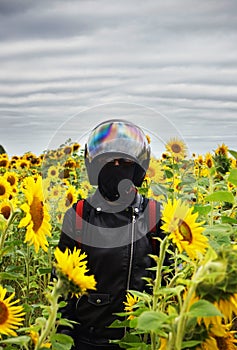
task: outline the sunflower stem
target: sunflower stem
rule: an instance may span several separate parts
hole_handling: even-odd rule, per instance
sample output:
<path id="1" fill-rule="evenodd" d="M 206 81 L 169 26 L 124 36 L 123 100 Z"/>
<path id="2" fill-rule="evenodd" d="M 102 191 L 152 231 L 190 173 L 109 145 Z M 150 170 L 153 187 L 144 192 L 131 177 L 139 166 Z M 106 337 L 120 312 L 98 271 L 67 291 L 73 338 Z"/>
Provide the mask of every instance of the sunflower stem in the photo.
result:
<path id="1" fill-rule="evenodd" d="M 0 237 L 0 260 L 2 257 L 3 253 L 3 249 L 7 236 L 8 231 L 10 227 L 13 223 L 15 219 L 19 213 L 19 211 L 14 211 L 16 212 L 13 212 L 9 219 L 9 220 L 5 229 L 2 233 Z"/>
<path id="2" fill-rule="evenodd" d="M 42 345 L 46 340 L 50 333 L 54 330 L 57 317 L 58 308 L 59 308 L 58 302 L 58 298 L 59 298 L 62 285 L 63 284 L 60 278 L 59 277 L 56 283 L 55 283 L 52 291 L 49 297 L 48 298 L 50 302 L 49 311 L 49 315 L 44 327 L 41 331 L 38 342 L 37 343 L 34 350 L 39 350 L 42 346 Z"/>
<path id="3" fill-rule="evenodd" d="M 27 252 L 25 261 L 26 267 L 26 280 L 27 278 L 26 284 L 27 294 L 27 298 L 28 300 L 26 301 L 29 301 L 30 291 L 30 251 L 28 243 L 27 246 Z"/>
<path id="4" fill-rule="evenodd" d="M 28 244 L 27 247 L 26 254 L 24 254 L 25 265 L 26 273 L 26 296 L 27 304 L 31 303 L 30 302 L 30 250 Z M 28 313 L 25 321 L 28 326 L 29 317 Z"/>
<path id="5" fill-rule="evenodd" d="M 201 266 L 196 272 L 194 275 L 193 281 L 191 281 L 191 285 L 187 292 L 187 295 L 184 301 L 180 311 L 179 317 L 176 318 L 177 329 L 176 333 L 172 340 L 172 344 L 167 348 L 170 349 L 181 350 L 182 348 L 182 344 L 185 333 L 187 319 L 188 319 L 187 313 L 189 309 L 190 305 L 191 298 L 192 298 L 195 291 L 201 275 L 203 274 L 203 266 Z"/>
<path id="6" fill-rule="evenodd" d="M 168 237 L 166 236 L 162 241 L 160 245 L 160 252 L 159 257 L 157 263 L 156 275 L 154 288 L 153 290 L 153 294 L 152 307 L 153 311 L 157 311 L 158 307 L 159 292 L 160 286 L 161 288 L 162 276 L 162 269 L 165 257 L 166 251 L 168 244 Z M 156 350 L 157 348 L 157 335 L 153 332 L 151 332 L 151 348 L 152 350 Z"/>
<path id="7" fill-rule="evenodd" d="M 211 205 L 210 218 L 209 223 L 212 228 L 213 224 L 213 217 L 214 217 L 213 213 L 214 209 L 214 204 L 212 200 Z M 209 194 L 211 194 L 214 192 L 214 188 L 213 179 L 211 175 L 209 178 Z"/>
<path id="8" fill-rule="evenodd" d="M 160 253 L 159 258 L 157 264 L 156 274 L 155 283 L 153 291 L 153 304 L 152 302 L 153 310 L 155 311 L 157 310 L 157 306 L 159 293 L 158 292 L 161 286 L 162 278 L 162 269 L 165 257 L 166 251 L 168 244 L 168 236 L 166 236 L 162 241 L 160 245 Z"/>

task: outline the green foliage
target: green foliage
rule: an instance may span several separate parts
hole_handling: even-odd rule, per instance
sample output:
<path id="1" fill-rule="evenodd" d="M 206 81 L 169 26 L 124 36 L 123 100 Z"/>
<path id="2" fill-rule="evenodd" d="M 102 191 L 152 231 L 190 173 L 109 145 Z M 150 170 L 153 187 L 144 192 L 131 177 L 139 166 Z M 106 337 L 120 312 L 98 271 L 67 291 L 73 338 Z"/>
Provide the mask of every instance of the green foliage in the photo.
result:
<path id="1" fill-rule="evenodd" d="M 169 199 L 181 199 L 190 205 L 205 229 L 204 234 L 209 240 L 209 248 L 205 255 L 194 261 L 189 258 L 184 249 L 181 253 L 170 239 L 162 242 L 160 251 L 157 256 L 152 257 L 155 265 L 151 272 L 156 275 L 146 280 L 151 290 L 150 294 L 133 290 L 129 291 L 138 300 L 129 311 L 120 312 L 110 328 L 127 328 L 124 338 L 113 341 L 123 349 L 138 350 L 158 350 L 162 346 L 167 350 L 196 349 L 210 336 L 210 329 L 205 326 L 204 317 L 222 317 L 220 311 L 214 302 L 221 300 L 228 301 L 237 291 L 237 261 L 235 248 L 237 240 L 237 170 L 233 159 L 237 161 L 237 151 L 228 150 L 233 158 L 229 158 L 226 154 L 217 154 L 213 156 L 214 163 L 209 166 L 203 161 L 182 159 L 178 161 L 170 157 L 159 160 L 162 175 L 160 183 L 147 178 L 139 190 L 142 195 L 151 196 L 164 203 Z M 59 239 L 64 211 L 58 208 L 58 200 L 49 199 L 52 230 L 52 236 L 48 241 L 49 245 L 47 253 L 41 249 L 36 255 L 34 248 L 25 243 L 25 228 L 17 227 L 24 214 L 19 206 L 25 201 L 22 190 L 25 178 L 37 175 L 47 179 L 50 166 L 58 166 L 60 171 L 57 179 L 49 179 L 46 195 L 58 184 L 64 188 L 70 185 L 77 191 L 82 189 L 82 181 L 87 180 L 83 157 L 83 151 L 67 153 L 64 148 L 74 144 L 69 140 L 57 150 L 45 152 L 42 163 L 38 166 L 34 159 L 30 167 L 17 169 L 12 159 L 10 170 L 17 174 L 18 181 L 15 195 L 16 203 L 12 215 L 7 219 L 0 213 L 0 281 L 9 293 L 15 293 L 15 298 L 20 300 L 26 313 L 23 327 L 17 330 L 17 337 L 2 335 L 0 342 L 0 350 L 47 350 L 46 342 L 50 343 L 52 350 L 70 350 L 73 343 L 72 337 L 56 333 L 59 325 L 73 327 L 74 323 L 62 318 L 60 311 L 63 302 L 59 302 L 58 296 L 55 292 L 55 284 L 50 282 L 54 251 Z M 33 342 L 29 334 L 30 329 L 42 335 L 40 349 Z M 164 267 L 168 253 L 172 257 L 170 267 Z M 1 177 L 9 170 L 1 167 Z M 90 188 L 86 193 L 91 194 L 96 188 Z M 81 191 L 78 197 L 82 196 Z"/>

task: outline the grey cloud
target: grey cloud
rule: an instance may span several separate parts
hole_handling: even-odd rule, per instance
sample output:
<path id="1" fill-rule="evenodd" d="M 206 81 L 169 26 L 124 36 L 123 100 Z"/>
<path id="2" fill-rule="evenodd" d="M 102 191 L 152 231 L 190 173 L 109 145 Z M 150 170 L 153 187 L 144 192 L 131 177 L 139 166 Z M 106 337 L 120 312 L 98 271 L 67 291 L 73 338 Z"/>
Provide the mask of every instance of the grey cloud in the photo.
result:
<path id="1" fill-rule="evenodd" d="M 0 61 L 0 117 L 4 121 L 2 131 L 7 130 L 9 141 L 3 136 L 5 142 L 19 142 L 24 149 L 31 142 L 35 149 L 45 149 L 45 141 L 68 117 L 84 107 L 99 104 L 119 102 L 136 103 L 146 106 L 152 106 L 166 115 L 181 128 L 184 135 L 193 144 L 205 129 L 207 139 L 207 126 L 213 126 L 211 140 L 216 141 L 222 137 L 221 132 L 225 132 L 226 139 L 233 141 L 229 134 L 237 129 L 237 65 L 236 61 L 237 51 L 235 43 L 237 39 L 236 22 L 237 4 L 235 0 L 210 0 L 203 2 L 197 0 L 165 1 L 123 1 L 116 3 L 108 0 L 94 1 L 16 1 L 0 1 L 0 38 L 1 42 Z M 96 115 L 91 117 L 93 124 L 96 120 Z M 25 131 L 23 124 L 28 126 Z"/>
<path id="2" fill-rule="evenodd" d="M 17 15 L 23 13 L 28 9 L 30 4 L 32 4 L 32 1 L 13 0 L 1 0 L 0 5 L 0 15 L 1 17 L 8 16 Z"/>
<path id="3" fill-rule="evenodd" d="M 13 1 L 3 1 L 0 9 L 0 13 L 4 14 L 1 19 L 0 32 L 0 37 L 3 41 L 8 39 L 35 38 L 65 38 L 73 36 L 88 35 L 96 31 L 101 32 L 101 35 L 106 34 L 106 29 L 113 30 L 123 28 L 125 25 L 127 29 L 127 35 L 126 40 L 131 37 L 142 42 L 155 42 L 159 41 L 159 35 L 166 34 L 172 37 L 176 37 L 183 34 L 185 37 L 194 31 L 198 33 L 206 33 L 216 31 L 235 30 L 236 17 L 235 16 L 236 4 L 234 0 L 222 1 L 210 1 L 205 3 L 197 0 L 177 2 L 170 1 L 164 2 L 148 1 L 124 2 L 124 7 L 121 3 L 117 4 L 107 1 L 51 1 L 53 2 L 43 1 L 38 2 L 30 1 L 21 2 Z"/>
<path id="4" fill-rule="evenodd" d="M 4 14 L 1 19 L 0 32 L 0 37 L 3 41 L 8 39 L 12 40 L 15 39 L 19 40 L 23 37 L 28 39 L 37 38 L 45 39 L 52 38 L 65 38 L 73 36 L 87 35 L 98 29 L 109 28 L 114 28 L 121 25 L 124 20 L 116 12 L 107 14 L 103 12 L 95 12 L 96 8 L 101 8 L 99 2 L 80 2 L 70 1 L 66 2 L 62 1 L 58 1 L 52 2 L 45 1 L 36 3 L 35 1 L 34 6 L 27 8 L 26 2 L 24 7 L 25 11 L 19 11 L 13 12 L 13 7 L 8 6 L 6 2 L 2 10 Z"/>

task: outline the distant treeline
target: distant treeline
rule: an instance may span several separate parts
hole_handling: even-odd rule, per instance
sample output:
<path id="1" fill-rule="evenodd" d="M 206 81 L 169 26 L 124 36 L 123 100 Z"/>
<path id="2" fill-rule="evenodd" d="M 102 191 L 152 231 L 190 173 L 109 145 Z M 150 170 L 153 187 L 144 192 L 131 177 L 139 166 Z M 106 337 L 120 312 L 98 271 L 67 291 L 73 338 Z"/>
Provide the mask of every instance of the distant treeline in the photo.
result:
<path id="1" fill-rule="evenodd" d="M 6 152 L 3 146 L 1 144 L 0 146 L 0 154 L 6 153 Z"/>

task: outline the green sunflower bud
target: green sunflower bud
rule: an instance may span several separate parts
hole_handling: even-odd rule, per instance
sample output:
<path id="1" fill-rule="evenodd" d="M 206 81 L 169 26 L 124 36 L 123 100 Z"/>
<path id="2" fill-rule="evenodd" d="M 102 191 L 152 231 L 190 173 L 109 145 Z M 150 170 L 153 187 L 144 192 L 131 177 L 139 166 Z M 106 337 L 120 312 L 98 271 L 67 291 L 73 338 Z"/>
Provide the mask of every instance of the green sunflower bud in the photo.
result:
<path id="1" fill-rule="evenodd" d="M 231 295 L 237 293 L 237 281 L 236 277 L 237 271 L 237 255 L 235 251 L 230 247 L 224 247 L 220 248 L 215 259 L 206 263 L 205 268 L 204 266 L 205 275 L 201 282 L 197 285 L 196 293 L 198 297 L 205 299 L 211 302 L 219 301 L 220 299 L 225 300 L 229 299 Z"/>

